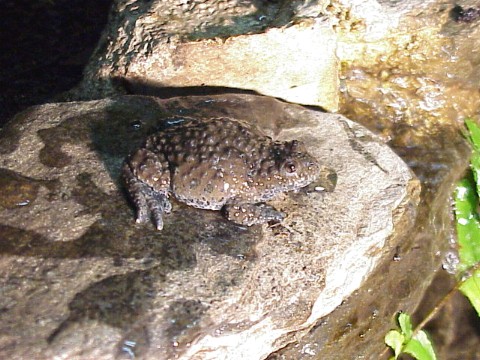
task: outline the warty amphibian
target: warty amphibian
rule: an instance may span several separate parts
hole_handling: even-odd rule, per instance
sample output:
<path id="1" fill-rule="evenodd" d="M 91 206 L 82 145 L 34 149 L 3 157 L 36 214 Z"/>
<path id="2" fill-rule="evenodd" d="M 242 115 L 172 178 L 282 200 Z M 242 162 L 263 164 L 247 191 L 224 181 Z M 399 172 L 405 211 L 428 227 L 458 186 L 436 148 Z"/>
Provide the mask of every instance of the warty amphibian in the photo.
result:
<path id="1" fill-rule="evenodd" d="M 127 190 L 137 210 L 136 223 L 146 222 L 151 217 L 158 230 L 163 229 L 163 214 L 170 212 L 172 207 L 168 199 L 170 193 L 179 201 L 199 209 L 221 210 L 227 219 L 237 223 L 249 226 L 270 221 L 280 222 L 286 215 L 263 203 L 280 193 L 299 189 L 308 185 L 318 177 L 320 169 L 316 159 L 306 152 L 303 145 L 296 140 L 282 142 L 274 141 L 265 135 L 257 128 L 242 121 L 229 118 L 214 118 L 204 119 L 183 118 L 174 120 L 176 124 L 148 137 L 143 146 L 128 157 L 123 164 L 123 176 Z"/>

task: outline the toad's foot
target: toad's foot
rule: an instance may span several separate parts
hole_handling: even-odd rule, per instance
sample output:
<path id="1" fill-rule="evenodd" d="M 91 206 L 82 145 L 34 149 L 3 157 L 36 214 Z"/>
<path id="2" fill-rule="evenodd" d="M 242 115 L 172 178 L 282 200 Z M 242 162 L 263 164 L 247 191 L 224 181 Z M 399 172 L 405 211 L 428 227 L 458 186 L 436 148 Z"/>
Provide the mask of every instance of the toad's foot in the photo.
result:
<path id="1" fill-rule="evenodd" d="M 136 218 L 136 223 L 144 223 L 148 221 L 150 217 L 151 217 L 157 229 L 162 231 L 163 227 L 163 213 L 170 213 L 172 208 L 171 204 L 168 199 L 168 194 L 166 193 L 156 191 L 146 184 L 133 176 L 128 176 L 132 174 L 128 167 L 124 174 L 128 191 L 137 211 Z"/>
<path id="2" fill-rule="evenodd" d="M 224 217 L 229 220 L 238 224 L 249 226 L 265 223 L 269 221 L 280 222 L 285 218 L 285 213 L 278 211 L 271 206 L 263 203 L 259 203 L 257 204 L 228 204 L 223 207 L 222 210 Z"/>
<path id="3" fill-rule="evenodd" d="M 137 214 L 136 223 L 145 223 L 148 219 L 148 213 L 150 212 L 151 217 L 158 231 L 163 229 L 163 213 L 170 213 L 172 207 L 166 195 L 155 191 L 151 188 L 148 185 L 144 184 L 146 188 L 142 191 L 139 197 L 144 198 L 137 203 L 134 199 L 137 209 Z"/>

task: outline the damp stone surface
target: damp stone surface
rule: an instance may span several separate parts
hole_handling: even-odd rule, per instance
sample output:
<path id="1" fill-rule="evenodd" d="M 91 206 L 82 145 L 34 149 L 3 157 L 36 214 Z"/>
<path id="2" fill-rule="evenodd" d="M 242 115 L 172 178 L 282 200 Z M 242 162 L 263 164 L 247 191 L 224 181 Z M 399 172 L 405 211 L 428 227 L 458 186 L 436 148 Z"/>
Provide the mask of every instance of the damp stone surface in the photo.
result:
<path id="1" fill-rule="evenodd" d="M 96 101 L 48 104 L 31 108 L 17 115 L 0 133 L 0 273 L 2 292 L 0 299 L 0 357 L 5 358 L 51 358 L 105 359 L 137 357 L 143 359 L 261 359 L 317 330 L 317 341 L 321 339 L 322 318 L 345 310 L 341 303 L 360 288 L 375 269 L 392 268 L 383 286 L 395 287 L 407 275 L 395 271 L 394 254 L 409 236 L 415 219 L 420 189 L 419 182 L 400 158 L 372 133 L 342 116 L 323 113 L 269 98 L 250 95 L 180 97 L 166 100 L 143 96 L 123 96 Z M 244 227 L 225 221 L 218 212 L 198 209 L 175 202 L 171 214 L 166 215 L 163 231 L 158 232 L 152 224 L 134 224 L 134 211 L 121 185 L 120 172 L 123 159 L 159 128 L 162 120 L 171 116 L 210 117 L 226 116 L 255 123 L 275 140 L 302 140 L 310 154 L 328 169 L 315 189 L 284 194 L 270 204 L 289 214 L 281 224 Z M 388 325 L 398 301 L 387 291 L 375 289 L 376 300 L 388 311 L 376 314 L 378 321 L 371 327 Z M 410 259 L 420 273 L 425 259 L 416 255 Z M 404 307 L 408 310 L 417 304 L 419 294 L 414 292 Z M 348 348 L 331 349 L 340 359 Z M 341 335 L 344 324 L 332 329 Z M 383 349 L 381 340 L 374 349 Z"/>

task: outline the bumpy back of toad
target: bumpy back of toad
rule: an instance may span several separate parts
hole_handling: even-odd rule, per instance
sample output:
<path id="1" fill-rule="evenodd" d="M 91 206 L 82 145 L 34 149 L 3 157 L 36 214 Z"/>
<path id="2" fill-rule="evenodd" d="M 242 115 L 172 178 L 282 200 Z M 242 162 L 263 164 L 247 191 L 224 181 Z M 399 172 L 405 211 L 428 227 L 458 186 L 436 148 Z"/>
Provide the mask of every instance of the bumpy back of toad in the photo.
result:
<path id="1" fill-rule="evenodd" d="M 278 194 L 284 192 L 297 190 L 308 185 L 317 179 L 320 172 L 320 168 L 316 159 L 308 153 L 302 143 L 296 140 L 284 142 L 272 142 L 269 152 L 269 155 L 262 159 L 253 177 L 252 191 L 256 192 L 258 196 L 257 201 L 266 201 Z"/>

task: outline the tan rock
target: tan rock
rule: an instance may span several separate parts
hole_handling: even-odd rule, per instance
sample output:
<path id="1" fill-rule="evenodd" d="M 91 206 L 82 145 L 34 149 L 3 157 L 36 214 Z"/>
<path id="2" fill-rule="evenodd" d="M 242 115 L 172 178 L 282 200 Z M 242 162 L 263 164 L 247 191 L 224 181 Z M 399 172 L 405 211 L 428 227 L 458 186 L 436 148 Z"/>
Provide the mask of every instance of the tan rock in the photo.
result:
<path id="1" fill-rule="evenodd" d="M 175 98 L 166 100 L 149 97 L 128 96 L 89 102 L 51 104 L 32 108 L 10 123 L 0 139 L 1 197 L 5 199 L 0 208 L 2 311 L 0 315 L 0 358 L 47 358 L 110 359 L 122 353 L 148 359 L 263 359 L 273 352 L 302 337 L 326 315 L 344 309 L 338 306 L 368 278 L 374 268 L 392 263 L 391 251 L 409 235 L 419 196 L 419 183 L 408 168 L 391 150 L 369 131 L 341 116 L 322 113 L 268 98 L 248 95 Z M 337 175 L 336 187 L 320 192 L 285 194 L 272 203 L 289 216 L 279 225 L 244 228 L 224 220 L 218 212 L 194 209 L 175 202 L 162 231 L 158 232 L 151 224 L 135 224 L 133 211 L 119 185 L 119 172 L 124 157 L 157 127 L 161 118 L 184 116 L 229 116 L 254 122 L 274 138 L 302 140 L 310 152 Z M 383 304 L 396 304 L 397 300 L 386 293 L 376 297 Z M 398 282 L 393 270 L 387 281 Z M 334 350 L 338 357 L 351 348 Z M 379 319 L 378 327 L 389 322 Z M 424 268 L 417 263 L 417 272 Z"/>
<path id="2" fill-rule="evenodd" d="M 146 4 L 142 1 L 121 1 L 115 4 L 110 21 L 97 48 L 85 72 L 86 77 L 75 93 L 76 98 L 87 99 L 104 97 L 124 91 L 150 95 L 155 94 L 155 89 L 167 88 L 182 89 L 186 94 L 191 87 L 203 94 L 210 94 L 219 88 L 234 91 L 248 90 L 300 104 L 320 106 L 329 111 L 337 111 L 339 98 L 339 66 L 336 56 L 336 38 L 331 22 L 317 15 L 327 5 L 322 2 L 306 5 L 299 2 L 282 1 L 278 2 L 240 2 L 228 0 L 212 1 L 155 0 Z"/>
<path id="3" fill-rule="evenodd" d="M 336 43 L 333 31 L 328 24 L 317 21 L 307 21 L 300 24 L 278 29 L 270 29 L 264 33 L 231 37 L 225 40 L 218 39 L 189 42 L 172 45 L 159 43 L 149 55 L 132 58 L 125 76 L 126 80 L 146 85 L 164 87 L 197 87 L 201 86 L 224 87 L 255 91 L 262 94 L 283 99 L 290 102 L 308 105 L 316 105 L 332 111 L 338 109 L 338 65 L 335 53 Z"/>

